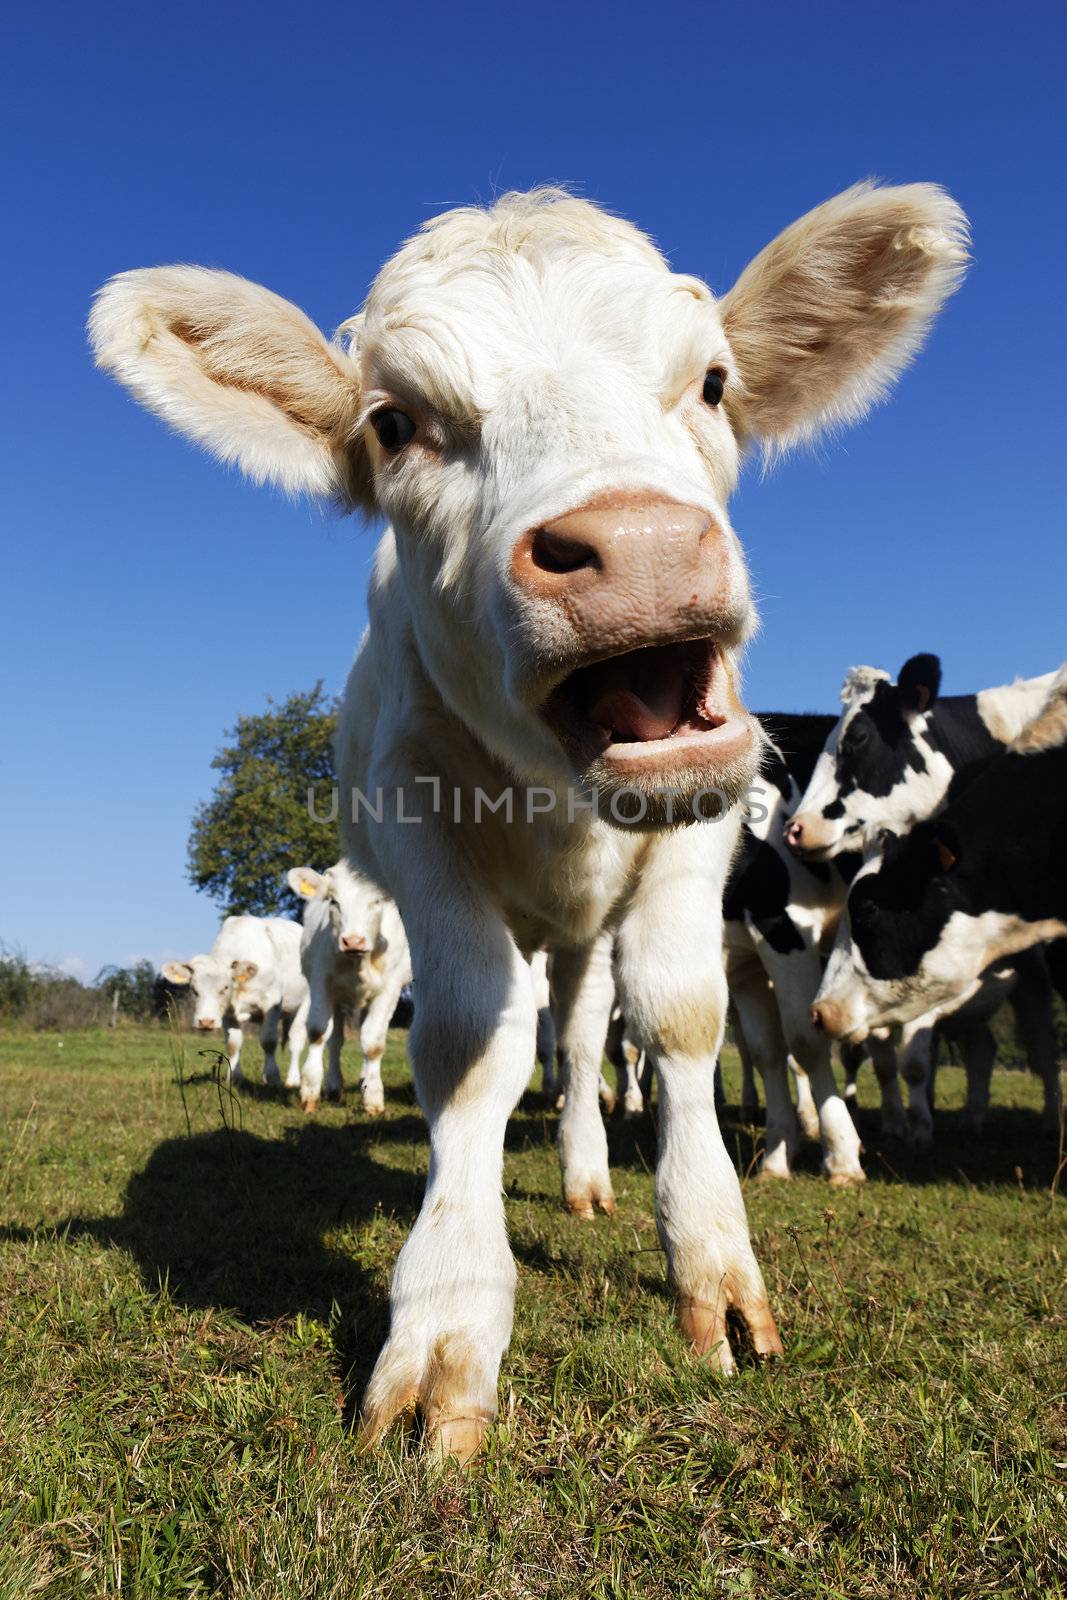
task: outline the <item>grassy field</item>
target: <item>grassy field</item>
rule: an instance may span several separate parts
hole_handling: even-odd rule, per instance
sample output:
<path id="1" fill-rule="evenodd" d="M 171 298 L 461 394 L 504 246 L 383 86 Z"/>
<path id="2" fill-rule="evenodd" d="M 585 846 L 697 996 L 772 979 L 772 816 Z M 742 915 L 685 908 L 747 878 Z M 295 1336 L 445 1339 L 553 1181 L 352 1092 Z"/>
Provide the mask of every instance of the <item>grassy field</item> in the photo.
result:
<path id="1" fill-rule="evenodd" d="M 652 1213 L 653 1124 L 611 1124 L 618 1217 L 582 1224 L 561 1212 L 552 1119 L 530 1102 L 511 1121 L 504 1175 L 520 1285 L 514 1338 L 501 1375 L 501 1418 L 486 1456 L 468 1472 L 436 1468 L 400 1435 L 370 1457 L 359 1454 L 354 1428 L 361 1389 L 384 1332 L 389 1269 L 419 1203 L 428 1153 L 396 1034 L 387 1060 L 388 1117 L 366 1124 L 352 1106 L 324 1108 L 315 1120 L 254 1086 L 231 1101 L 186 1037 L 182 1075 L 166 1031 L 0 1036 L 0 1595 L 7 1596 L 533 1596 L 1060 1596 L 1067 1581 L 1067 1199 L 1051 1193 L 1058 1152 L 1038 1136 L 1038 1085 L 1020 1073 L 997 1072 L 994 1122 L 984 1143 L 960 1134 L 961 1074 L 942 1073 L 937 1154 L 925 1162 L 879 1140 L 870 1080 L 860 1102 L 870 1181 L 862 1193 L 829 1194 L 808 1151 L 807 1169 L 789 1185 L 746 1184 L 750 1221 L 787 1347 L 786 1362 L 723 1383 L 689 1359 L 674 1327 Z M 727 1129 L 741 1170 L 750 1168 L 759 1138 L 730 1112 Z"/>

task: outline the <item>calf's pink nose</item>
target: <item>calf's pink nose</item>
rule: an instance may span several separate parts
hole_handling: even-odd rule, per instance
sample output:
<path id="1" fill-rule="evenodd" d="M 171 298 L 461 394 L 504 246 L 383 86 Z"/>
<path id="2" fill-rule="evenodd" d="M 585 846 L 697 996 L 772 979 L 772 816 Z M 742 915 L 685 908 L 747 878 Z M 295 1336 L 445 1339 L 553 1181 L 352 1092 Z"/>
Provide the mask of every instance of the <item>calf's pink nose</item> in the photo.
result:
<path id="1" fill-rule="evenodd" d="M 531 599 L 557 605 L 566 615 L 580 645 L 592 648 L 635 648 L 669 637 L 698 637 L 705 631 L 714 632 L 730 606 L 730 585 L 724 533 L 709 512 L 678 502 L 642 494 L 603 496 L 522 534 L 512 553 L 511 576 L 518 589 Z"/>
<path id="2" fill-rule="evenodd" d="M 366 940 L 362 935 L 342 935 L 339 942 L 340 947 L 343 951 L 352 952 L 364 951 L 367 947 Z"/>

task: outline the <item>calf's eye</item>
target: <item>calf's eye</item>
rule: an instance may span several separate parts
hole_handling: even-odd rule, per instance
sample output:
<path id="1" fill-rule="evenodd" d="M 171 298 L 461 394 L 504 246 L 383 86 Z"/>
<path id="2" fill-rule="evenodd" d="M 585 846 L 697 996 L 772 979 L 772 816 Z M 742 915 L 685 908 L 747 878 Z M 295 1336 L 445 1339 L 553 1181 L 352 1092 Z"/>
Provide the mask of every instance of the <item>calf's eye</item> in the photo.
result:
<path id="1" fill-rule="evenodd" d="M 416 424 L 406 413 L 394 408 L 387 408 L 373 414 L 371 421 L 381 446 L 387 453 L 394 454 L 399 453 L 412 439 L 416 432 Z"/>
<path id="2" fill-rule="evenodd" d="M 703 401 L 711 407 L 717 407 L 723 397 L 725 382 L 724 374 L 716 369 L 709 369 L 705 377 L 703 387 Z"/>

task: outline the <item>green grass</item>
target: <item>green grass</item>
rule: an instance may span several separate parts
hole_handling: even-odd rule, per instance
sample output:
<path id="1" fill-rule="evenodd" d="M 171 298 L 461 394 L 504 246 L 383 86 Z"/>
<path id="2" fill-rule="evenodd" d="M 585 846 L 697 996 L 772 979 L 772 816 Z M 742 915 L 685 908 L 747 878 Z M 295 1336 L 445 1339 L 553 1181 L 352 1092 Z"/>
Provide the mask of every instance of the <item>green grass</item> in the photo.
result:
<path id="1" fill-rule="evenodd" d="M 486 1456 L 468 1472 L 436 1468 L 400 1435 L 370 1457 L 359 1454 L 354 1428 L 360 1392 L 385 1330 L 388 1272 L 418 1206 L 428 1153 L 396 1035 L 387 1060 L 388 1117 L 365 1124 L 352 1106 L 324 1108 L 314 1120 L 254 1087 L 235 1100 L 221 1094 L 187 1037 L 183 1093 L 166 1031 L 0 1036 L 0 1595 L 7 1596 L 439 1596 L 1012 1596 L 1064 1595 L 1067 1564 L 1067 1200 L 1050 1194 L 1058 1153 L 1038 1136 L 1039 1086 L 1023 1074 L 998 1072 L 987 1140 L 965 1141 L 958 1128 L 962 1074 L 942 1073 L 937 1152 L 927 1163 L 879 1140 L 872 1081 L 862 1082 L 862 1126 L 871 1180 L 862 1194 L 831 1194 L 817 1176 L 815 1151 L 790 1186 L 746 1185 L 751 1226 L 788 1350 L 785 1362 L 723 1383 L 689 1358 L 675 1330 L 652 1214 L 653 1126 L 611 1125 L 618 1217 L 582 1224 L 561 1212 L 553 1120 L 531 1105 L 511 1122 L 504 1175 L 520 1282 L 515 1331 L 501 1374 L 501 1418 Z M 729 1113 L 727 1137 L 748 1169 L 759 1136 Z"/>

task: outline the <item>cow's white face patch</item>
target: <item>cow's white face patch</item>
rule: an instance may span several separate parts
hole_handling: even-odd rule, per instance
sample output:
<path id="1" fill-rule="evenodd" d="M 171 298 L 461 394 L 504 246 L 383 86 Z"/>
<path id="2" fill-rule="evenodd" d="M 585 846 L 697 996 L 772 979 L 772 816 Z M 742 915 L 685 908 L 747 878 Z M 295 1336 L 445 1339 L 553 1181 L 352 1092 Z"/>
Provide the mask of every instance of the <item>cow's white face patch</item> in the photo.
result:
<path id="1" fill-rule="evenodd" d="M 206 954 L 192 957 L 188 964 L 192 970 L 191 986 L 194 994 L 194 1026 L 199 1028 L 218 1027 L 222 1025 L 224 1015 L 231 1003 L 234 993 L 233 976 L 229 966 Z"/>
<path id="2" fill-rule="evenodd" d="M 847 849 L 858 849 L 868 828 L 887 828 L 899 834 L 937 810 L 946 796 L 953 773 L 950 761 L 927 737 L 929 714 L 918 712 L 903 714 L 893 702 L 893 684 L 886 673 L 868 668 L 854 670 L 845 683 L 846 705 L 817 762 L 807 789 L 796 807 L 795 818 L 803 821 L 804 846 L 798 853 L 824 861 Z"/>
<path id="3" fill-rule="evenodd" d="M 381 920 L 383 897 L 377 888 L 348 868 L 344 862 L 339 862 L 324 874 L 325 895 L 329 902 L 331 925 L 341 948 L 357 952 L 370 952 L 374 949 Z"/>

